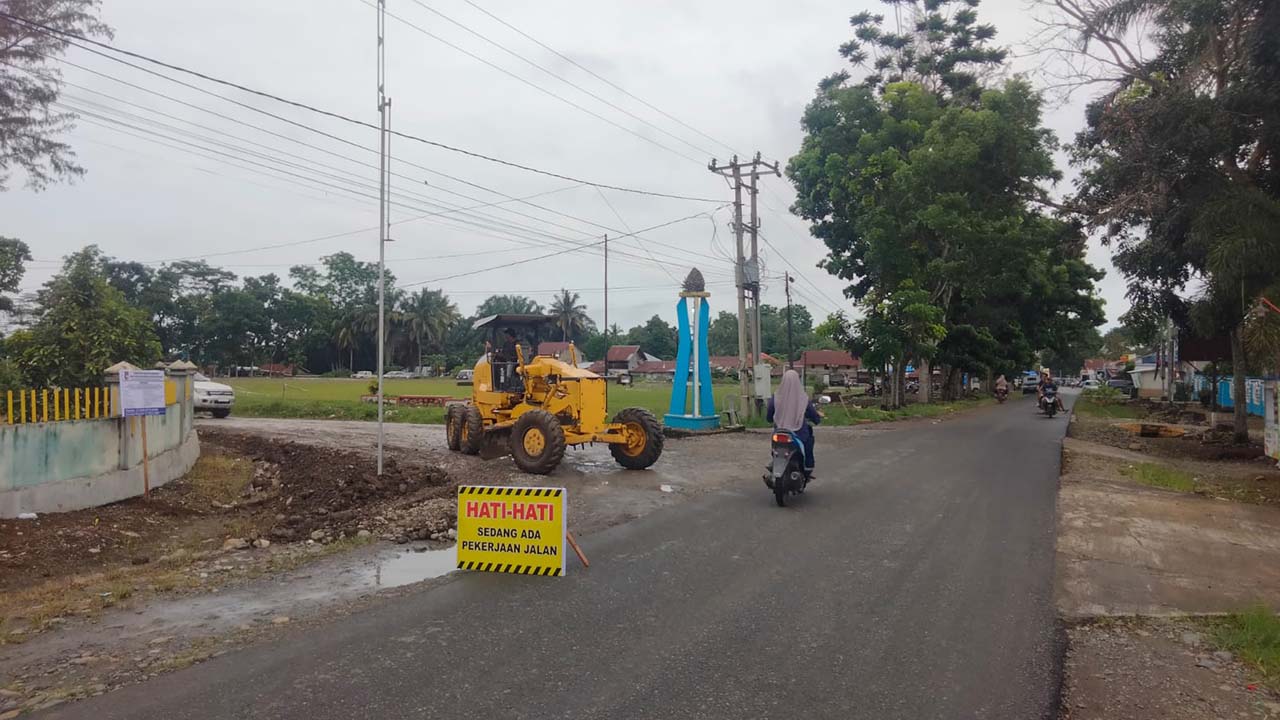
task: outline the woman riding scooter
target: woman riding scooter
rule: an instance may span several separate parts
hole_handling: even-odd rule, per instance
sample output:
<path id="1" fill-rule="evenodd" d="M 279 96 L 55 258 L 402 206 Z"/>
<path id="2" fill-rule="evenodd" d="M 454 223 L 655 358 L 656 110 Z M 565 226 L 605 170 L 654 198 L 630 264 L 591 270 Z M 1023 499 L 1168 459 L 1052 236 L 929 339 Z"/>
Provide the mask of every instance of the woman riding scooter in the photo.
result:
<path id="1" fill-rule="evenodd" d="M 1008 383 L 1004 375 L 1000 374 L 995 381 L 995 394 L 1000 402 L 1004 402 L 1008 394 Z"/>
<path id="2" fill-rule="evenodd" d="M 775 429 L 793 432 L 803 443 L 805 454 L 805 473 L 809 480 L 813 480 L 814 458 L 814 435 L 812 426 L 820 423 L 823 416 L 816 408 L 805 392 L 798 373 L 794 370 L 787 370 L 784 374 L 778 390 L 768 402 L 766 419 L 774 425 Z"/>

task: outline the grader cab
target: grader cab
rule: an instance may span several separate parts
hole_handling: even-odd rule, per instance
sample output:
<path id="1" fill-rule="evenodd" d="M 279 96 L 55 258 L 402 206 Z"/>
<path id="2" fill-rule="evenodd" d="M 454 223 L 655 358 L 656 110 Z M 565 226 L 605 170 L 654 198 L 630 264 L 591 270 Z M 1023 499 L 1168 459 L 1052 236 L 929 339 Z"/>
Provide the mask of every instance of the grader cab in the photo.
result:
<path id="1" fill-rule="evenodd" d="M 541 315 L 496 315 L 476 321 L 474 328 L 487 332 L 486 351 L 474 367 L 471 399 L 467 403 L 450 405 L 446 414 L 447 443 L 451 450 L 492 458 L 510 454 L 518 468 L 527 473 L 548 474 L 558 466 L 567 447 L 606 442 L 615 460 L 626 469 L 645 469 L 658 460 L 663 448 L 662 427 L 652 413 L 642 408 L 627 408 L 607 419 L 606 379 L 577 366 L 576 349 L 570 344 L 568 362 L 554 356 L 536 354 L 543 333 L 554 326 L 555 318 Z"/>

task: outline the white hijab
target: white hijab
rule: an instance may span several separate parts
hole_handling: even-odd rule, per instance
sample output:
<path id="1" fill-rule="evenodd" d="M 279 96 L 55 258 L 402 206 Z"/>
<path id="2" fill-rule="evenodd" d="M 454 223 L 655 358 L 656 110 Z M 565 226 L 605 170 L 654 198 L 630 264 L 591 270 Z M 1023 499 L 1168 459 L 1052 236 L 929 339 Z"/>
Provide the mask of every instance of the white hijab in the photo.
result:
<path id="1" fill-rule="evenodd" d="M 809 400 L 799 376 L 795 370 L 787 370 L 774 397 L 774 426 L 779 429 L 797 431 L 803 427 Z"/>

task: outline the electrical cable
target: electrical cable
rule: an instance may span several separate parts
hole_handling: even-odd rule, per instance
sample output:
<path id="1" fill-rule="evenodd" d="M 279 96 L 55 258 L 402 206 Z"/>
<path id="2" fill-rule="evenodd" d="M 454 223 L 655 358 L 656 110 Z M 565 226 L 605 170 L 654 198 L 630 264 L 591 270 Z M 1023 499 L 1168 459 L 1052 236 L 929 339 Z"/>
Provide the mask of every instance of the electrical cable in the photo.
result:
<path id="1" fill-rule="evenodd" d="M 477 10 L 567 62 L 643 105 L 704 138 L 720 145 L 733 153 L 741 154 L 729 145 L 692 126 L 658 107 L 639 97 L 581 64 L 570 57 L 558 51 L 480 6 L 471 0 L 464 0 L 470 5 Z"/>
<path id="2" fill-rule="evenodd" d="M 477 270 L 465 272 L 403 284 L 398 286 L 401 289 L 475 275 L 539 260 L 566 254 L 567 253 L 603 245 L 604 239 L 595 243 L 577 248 L 570 248 L 526 259 L 483 268 Z M 635 233 L 630 233 L 619 238 L 631 237 L 641 232 L 646 232 L 669 226 L 705 215 L 707 213 L 697 213 L 688 216 L 649 227 Z"/>
<path id="3" fill-rule="evenodd" d="M 76 40 L 126 56 L 293 107 L 370 129 L 380 130 L 379 126 L 335 112 L 259 90 L 99 41 L 42 24 L 1 10 L 0 16 L 46 34 L 59 36 L 70 45 L 199 91 L 208 93 L 227 101 L 311 131 L 328 134 L 304 124 L 202 89 L 158 72 L 120 59 L 102 51 L 79 44 Z M 415 142 L 533 173 L 568 181 L 635 194 L 691 201 L 718 203 L 722 200 L 645 190 L 589 181 L 468 150 L 400 131 L 390 131 L 391 135 Z"/>
<path id="4" fill-rule="evenodd" d="M 472 35 L 518 59 L 546 74 L 572 87 L 594 99 L 675 140 L 708 157 L 715 154 L 693 144 L 636 114 L 610 101 L 546 68 L 534 61 L 422 2 L 422 0 L 411 0 L 412 2 Z M 703 163 L 675 150 L 671 151 L 679 156 L 702 165 Z M 475 56 L 435 36 L 430 36 L 461 51 L 474 58 Z M 643 136 L 638 136 L 649 142 L 653 141 Z M 492 63 L 481 60 L 492 67 Z M 633 134 L 638 134 L 633 131 L 627 130 Z M 670 149 L 665 146 L 659 145 L 665 149 Z"/>
<path id="5" fill-rule="evenodd" d="M 348 161 L 373 167 L 372 165 L 326 149 L 267 129 L 194 104 L 179 100 L 168 95 L 71 62 L 56 56 L 54 59 L 94 74 L 149 93 L 188 107 L 206 112 L 221 118 L 325 153 Z M 408 161 L 402 161 L 403 163 L 446 178 L 511 200 L 534 208 L 616 233 L 617 229 L 531 202 L 523 198 L 517 198 L 497 190 Z M 312 131 L 326 137 L 368 152 L 377 152 L 341 137 L 303 125 L 281 117 L 235 101 L 158 73 L 127 63 L 123 64 L 174 82 L 219 99 L 223 99 L 242 106 Z M 568 226 L 507 208 L 499 208 L 500 210 L 589 236 L 590 234 Z M 479 198 L 442 187 L 428 185 L 428 187 L 471 200 L 479 202 Z M 669 249 L 690 254 L 699 254 L 682 248 L 658 243 Z M 395 176 L 408 180 L 416 185 L 419 180 L 394 172 Z M 110 95 L 88 90 L 129 104 L 133 104 Z M 34 71 L 21 68 L 37 75 Z M 117 59 L 103 55 L 109 59 Z"/>

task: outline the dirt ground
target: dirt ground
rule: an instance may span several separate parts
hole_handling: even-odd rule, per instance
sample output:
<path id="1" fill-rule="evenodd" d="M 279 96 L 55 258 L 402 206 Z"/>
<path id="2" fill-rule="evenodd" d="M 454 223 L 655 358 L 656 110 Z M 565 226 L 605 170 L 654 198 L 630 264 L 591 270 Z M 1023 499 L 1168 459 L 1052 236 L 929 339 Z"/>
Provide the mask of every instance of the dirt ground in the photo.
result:
<path id="1" fill-rule="evenodd" d="M 1256 673 L 1212 645 L 1213 615 L 1238 611 L 1260 602 L 1280 611 L 1280 471 L 1262 453 L 1261 444 L 1233 445 L 1228 433 L 1212 431 L 1193 411 L 1147 404 L 1136 420 L 1074 415 L 1064 449 L 1058 512 L 1057 599 L 1060 614 L 1069 621 L 1062 717 L 1077 720 L 1107 719 L 1280 718 L 1280 696 L 1260 683 Z M 1166 423 L 1186 433 L 1180 437 L 1141 437 L 1122 423 Z M 1143 484 L 1139 478 L 1158 479 L 1183 491 Z"/>
<path id="2" fill-rule="evenodd" d="M 1255 673 L 1228 653 L 1213 650 L 1211 622 L 1193 619 L 1140 619 L 1130 618 L 1084 623 L 1068 628 L 1069 648 L 1065 661 L 1066 678 L 1061 717 L 1065 720 L 1196 720 L 1236 718 L 1280 719 L 1280 696 L 1259 681 Z"/>

